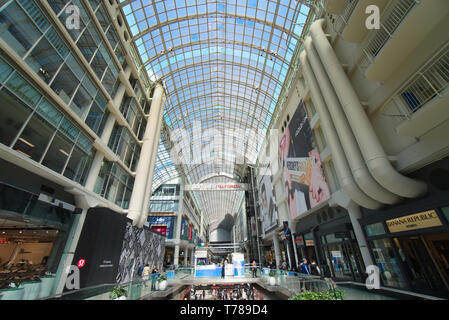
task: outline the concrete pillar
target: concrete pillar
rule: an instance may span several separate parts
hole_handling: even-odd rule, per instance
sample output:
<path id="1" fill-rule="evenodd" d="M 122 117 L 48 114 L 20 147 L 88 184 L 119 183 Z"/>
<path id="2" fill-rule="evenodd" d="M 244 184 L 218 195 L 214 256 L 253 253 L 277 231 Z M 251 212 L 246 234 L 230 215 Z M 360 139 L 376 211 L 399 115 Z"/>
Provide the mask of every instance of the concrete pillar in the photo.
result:
<path id="1" fill-rule="evenodd" d="M 68 236 L 65 248 L 62 255 L 56 276 L 57 282 L 56 280 L 55 285 L 52 291 L 53 294 L 57 294 L 62 293 L 65 287 L 67 278 L 69 274 L 68 269 L 73 263 L 74 254 L 77 246 L 78 242 L 84 223 L 88 210 L 84 209 L 81 214 L 75 216 L 73 224 Z"/>
<path id="2" fill-rule="evenodd" d="M 357 241 L 363 261 L 366 267 L 370 265 L 374 265 L 373 261 L 368 248 L 366 239 L 361 226 L 358 220 L 362 217 L 362 214 L 359 206 L 352 201 L 347 208 L 349 215 L 353 228 Z M 366 270 L 362 270 L 363 273 Z"/>
<path id="3" fill-rule="evenodd" d="M 180 247 L 179 244 L 175 244 L 174 251 L 174 255 L 173 264 L 175 268 L 178 266 L 179 262 L 179 255 L 180 249 L 179 251 Z"/>
<path id="4" fill-rule="evenodd" d="M 156 159 L 157 150 L 158 150 L 160 134 L 162 126 L 163 107 L 165 103 L 165 96 L 161 97 L 160 105 L 162 106 L 160 112 L 156 130 L 155 129 L 156 135 L 154 139 L 152 150 L 152 160 L 151 158 L 152 164 L 149 170 L 147 184 L 145 192 L 144 205 L 149 206 L 149 204 L 152 192 L 151 193 L 153 178 L 154 170 Z M 145 221 L 147 215 L 146 212 L 147 212 L 146 208 L 143 208 L 142 214 L 139 221 L 138 226 L 142 227 Z M 153 102 L 155 98 L 153 94 Z M 155 93 L 156 95 L 156 90 Z"/>
<path id="5" fill-rule="evenodd" d="M 188 251 L 188 247 L 186 246 L 184 250 L 184 265 L 187 266 Z"/>
<path id="6" fill-rule="evenodd" d="M 287 240 L 284 242 L 286 246 L 287 256 L 288 260 L 289 268 L 292 268 L 293 264 L 292 265 L 292 260 L 290 252 L 290 244 L 288 240 Z"/>
<path id="7" fill-rule="evenodd" d="M 292 233 L 292 245 L 294 253 L 294 257 L 295 259 L 294 266 L 292 267 L 296 268 L 297 267 L 299 262 L 298 258 L 297 247 L 296 247 L 294 235 Z"/>
<path id="8" fill-rule="evenodd" d="M 275 251 L 275 256 L 276 266 L 278 269 L 281 265 L 281 254 L 280 250 L 279 241 L 278 237 L 276 233 L 274 233 L 273 236 L 273 243 Z"/>
<path id="9" fill-rule="evenodd" d="M 149 117 L 145 131 L 140 156 L 137 167 L 135 180 L 127 217 L 133 220 L 133 225 L 142 223 L 139 227 L 143 227 L 142 216 L 143 213 L 147 214 L 148 203 L 144 203 L 146 197 L 146 193 L 151 193 L 151 183 L 148 187 L 148 181 L 152 180 L 152 176 L 149 176 L 150 168 L 154 169 L 155 161 L 155 154 L 153 154 L 154 144 L 158 144 L 160 132 L 157 132 L 157 128 L 159 127 L 159 123 L 162 119 L 163 101 L 164 103 L 163 94 L 164 94 L 162 86 L 159 83 L 156 87 L 153 99 Z"/>
<path id="10" fill-rule="evenodd" d="M 103 162 L 104 156 L 102 152 L 98 151 L 96 151 L 96 153 L 91 165 L 88 176 L 86 181 L 85 188 L 90 191 L 93 191 L 95 186 L 96 181 L 99 175 L 100 170 Z"/>

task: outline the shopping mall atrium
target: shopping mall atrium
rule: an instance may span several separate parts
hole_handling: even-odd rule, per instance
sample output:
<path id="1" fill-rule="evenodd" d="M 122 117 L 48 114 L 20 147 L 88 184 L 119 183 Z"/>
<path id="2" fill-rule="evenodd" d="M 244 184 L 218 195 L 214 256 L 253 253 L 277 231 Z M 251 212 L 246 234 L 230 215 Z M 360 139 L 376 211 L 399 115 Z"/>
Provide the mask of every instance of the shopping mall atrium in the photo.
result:
<path id="1" fill-rule="evenodd" d="M 449 0 L 1 0 L 0 13 L 0 300 L 447 300 L 449 294 Z"/>

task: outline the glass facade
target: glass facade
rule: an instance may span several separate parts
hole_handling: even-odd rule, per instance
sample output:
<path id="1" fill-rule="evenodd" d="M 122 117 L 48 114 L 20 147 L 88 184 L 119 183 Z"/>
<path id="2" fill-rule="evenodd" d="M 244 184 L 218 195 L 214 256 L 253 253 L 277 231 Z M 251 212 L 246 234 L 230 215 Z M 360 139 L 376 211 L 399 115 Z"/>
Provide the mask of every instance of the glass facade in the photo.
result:
<path id="1" fill-rule="evenodd" d="M 126 127 L 122 127 L 115 123 L 109 142 L 109 146 L 112 151 L 117 154 L 117 155 L 131 171 L 135 171 L 140 154 L 141 148 L 136 142 Z"/>
<path id="2" fill-rule="evenodd" d="M 3 102 L 0 118 L 2 123 L 0 131 L 0 142 L 23 154 L 33 160 L 74 181 L 84 185 L 95 151 L 92 145 L 93 141 L 89 138 L 64 114 L 60 111 L 38 90 L 34 86 L 2 59 L 0 59 L 1 68 L 4 72 L 0 85 L 0 97 Z"/>
<path id="3" fill-rule="evenodd" d="M 179 201 L 177 200 L 151 200 L 150 205 L 150 212 L 177 212 L 179 207 Z"/>
<path id="4" fill-rule="evenodd" d="M 11 1 L 0 8 L 0 27 L 3 31 L 2 38 L 50 87 L 97 135 L 101 135 L 108 113 L 106 109 L 106 98 L 93 83 L 82 64 L 74 57 L 69 48 L 55 28 L 34 1 L 22 1 Z"/>
<path id="5" fill-rule="evenodd" d="M 97 179 L 94 191 L 95 192 L 105 198 L 113 202 L 117 205 L 125 209 L 129 208 L 129 203 L 131 196 L 134 183 L 134 178 L 129 175 L 119 166 L 115 163 L 110 162 L 105 159 L 102 164 L 99 175 Z"/>
<path id="6" fill-rule="evenodd" d="M 108 48 L 87 9 L 80 0 L 73 0 L 71 1 L 48 1 L 53 10 L 58 16 L 61 22 L 65 25 L 67 20 L 72 13 L 69 6 L 76 5 L 80 11 L 80 28 L 67 28 L 67 30 L 107 91 L 113 97 L 117 91 L 119 81 L 118 77 L 119 69 L 109 52 Z M 111 20 L 109 19 L 104 5 L 100 2 L 90 1 L 90 4 L 116 56 L 122 66 L 125 61 L 124 54 L 124 50 L 120 42 Z"/>

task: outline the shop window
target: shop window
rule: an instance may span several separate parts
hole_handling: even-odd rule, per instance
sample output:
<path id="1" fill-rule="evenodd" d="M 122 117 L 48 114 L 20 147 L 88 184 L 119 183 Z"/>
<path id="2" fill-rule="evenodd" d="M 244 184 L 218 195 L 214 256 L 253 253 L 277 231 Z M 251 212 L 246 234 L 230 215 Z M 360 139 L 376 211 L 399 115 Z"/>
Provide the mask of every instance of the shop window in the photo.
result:
<path id="1" fill-rule="evenodd" d="M 389 239 L 382 239 L 378 240 L 371 240 L 370 242 L 375 262 L 379 269 L 381 277 L 385 285 L 388 286 L 402 288 L 407 288 L 407 284 L 405 279 L 400 269 L 399 263 L 400 263 L 394 252 L 392 245 Z"/>
<path id="2" fill-rule="evenodd" d="M 0 27 L 2 31 L 2 38 L 19 56 L 23 57 L 28 50 L 36 43 L 41 35 L 41 33 L 31 20 L 26 15 L 16 2 L 12 2 L 1 11 L 0 12 Z"/>
<path id="3" fill-rule="evenodd" d="M 382 222 L 377 222 L 379 223 L 376 223 L 365 226 L 365 229 L 367 236 L 374 236 L 378 235 L 385 234 L 385 230 Z"/>
<path id="4" fill-rule="evenodd" d="M 22 127 L 28 118 L 32 110 L 25 104 L 16 97 L 8 90 L 4 88 L 0 92 L 0 100 L 3 102 L 1 107 L 0 124 L 0 142 L 5 145 L 10 146 L 19 132 Z"/>

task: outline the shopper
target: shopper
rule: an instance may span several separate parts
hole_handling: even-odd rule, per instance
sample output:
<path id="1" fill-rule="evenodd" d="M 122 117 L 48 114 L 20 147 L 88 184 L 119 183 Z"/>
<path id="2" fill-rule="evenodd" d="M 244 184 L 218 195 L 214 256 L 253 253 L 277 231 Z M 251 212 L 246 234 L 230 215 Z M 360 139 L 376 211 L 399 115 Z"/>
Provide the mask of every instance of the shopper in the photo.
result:
<path id="1" fill-rule="evenodd" d="M 142 279 L 144 283 L 145 288 L 146 286 L 146 280 L 148 280 L 148 277 L 150 273 L 150 268 L 148 264 L 146 264 L 145 267 L 143 267 L 141 274 Z"/>
<path id="2" fill-rule="evenodd" d="M 221 278 L 224 278 L 225 274 L 225 262 L 223 259 L 222 266 L 222 271 Z"/>
<path id="3" fill-rule="evenodd" d="M 255 260 L 253 260 L 252 265 L 252 272 L 253 278 L 257 277 L 257 265 Z"/>
<path id="4" fill-rule="evenodd" d="M 310 275 L 311 273 L 309 267 L 307 263 L 307 259 L 304 258 L 300 266 L 301 273 L 307 274 Z"/>
<path id="5" fill-rule="evenodd" d="M 156 266 L 157 265 L 153 265 L 153 268 L 151 272 L 152 276 L 152 290 L 156 289 L 155 288 L 156 283 L 157 279 L 157 278 L 159 271 Z"/>
<path id="6" fill-rule="evenodd" d="M 287 271 L 287 264 L 285 260 L 282 262 L 281 269 L 285 271 L 286 269 Z"/>
<path id="7" fill-rule="evenodd" d="M 315 260 L 312 259 L 311 261 L 310 268 L 311 274 L 317 276 L 321 276 L 321 271 Z"/>

